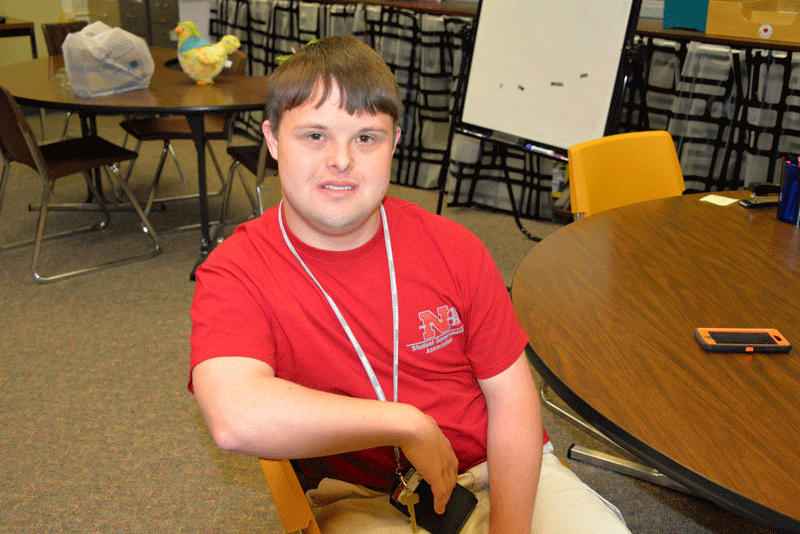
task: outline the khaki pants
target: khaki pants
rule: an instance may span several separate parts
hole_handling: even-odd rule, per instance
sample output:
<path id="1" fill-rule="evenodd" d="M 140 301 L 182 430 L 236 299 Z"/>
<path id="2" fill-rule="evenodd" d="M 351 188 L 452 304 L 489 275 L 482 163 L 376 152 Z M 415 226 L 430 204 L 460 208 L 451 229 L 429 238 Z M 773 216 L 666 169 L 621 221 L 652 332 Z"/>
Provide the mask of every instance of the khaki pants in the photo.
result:
<path id="1" fill-rule="evenodd" d="M 604 534 L 629 533 L 618 510 L 582 482 L 552 454 L 552 446 L 548 443 L 545 448 L 531 529 L 531 534 Z M 376 492 L 360 486 L 337 480 L 324 479 L 317 489 L 310 490 L 307 495 L 323 534 L 406 534 L 411 532 L 409 519 L 390 504 L 388 494 Z M 482 464 L 459 476 L 458 482 L 475 493 L 479 503 L 461 530 L 461 534 L 486 534 L 489 527 L 489 501 L 488 472 L 486 464 Z M 428 533 L 423 529 L 419 528 L 419 533 Z"/>

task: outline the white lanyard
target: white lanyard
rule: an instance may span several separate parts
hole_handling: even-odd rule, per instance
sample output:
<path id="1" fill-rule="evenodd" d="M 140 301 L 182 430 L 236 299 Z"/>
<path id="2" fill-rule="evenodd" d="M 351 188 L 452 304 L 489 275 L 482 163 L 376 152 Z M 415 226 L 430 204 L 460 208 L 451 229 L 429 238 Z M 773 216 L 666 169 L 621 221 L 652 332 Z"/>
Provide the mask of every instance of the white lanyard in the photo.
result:
<path id="1" fill-rule="evenodd" d="M 332 299 L 311 272 L 292 244 L 285 229 L 282 214 L 282 200 L 279 206 L 278 213 L 280 228 L 285 241 L 292 253 L 309 276 L 313 280 L 325 297 L 338 319 L 360 359 L 379 400 L 386 401 L 382 388 L 368 359 L 342 314 Z M 399 339 L 399 314 L 398 297 L 394 263 L 388 225 L 383 205 L 381 205 L 380 210 L 384 233 L 384 237 L 389 269 L 392 301 L 393 325 L 393 398 L 395 403 L 398 399 Z M 399 458 L 399 452 L 395 447 L 395 455 Z"/>

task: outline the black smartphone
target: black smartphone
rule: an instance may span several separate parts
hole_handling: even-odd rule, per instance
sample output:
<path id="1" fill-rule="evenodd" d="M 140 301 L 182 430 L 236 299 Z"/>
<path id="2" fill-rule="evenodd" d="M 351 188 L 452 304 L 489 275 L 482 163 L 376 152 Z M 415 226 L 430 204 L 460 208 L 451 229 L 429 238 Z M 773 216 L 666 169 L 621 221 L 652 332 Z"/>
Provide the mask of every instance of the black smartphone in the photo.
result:
<path id="1" fill-rule="evenodd" d="M 429 484 L 423 479 L 419 475 L 413 467 L 409 467 L 402 475 L 408 487 L 403 486 L 399 481 L 395 484 L 390 497 L 391 504 L 405 515 L 411 517 L 407 506 L 400 503 L 401 492 L 408 491 L 419 495 L 419 501 L 414 506 L 416 522 L 420 527 L 424 528 L 433 534 L 457 534 L 461 529 L 477 504 L 477 497 L 469 490 L 457 483 L 454 488 L 443 514 L 437 514 L 434 509 L 433 495 Z"/>
<path id="2" fill-rule="evenodd" d="M 740 205 L 746 208 L 753 208 L 764 207 L 777 206 L 779 203 L 779 197 L 776 195 L 772 196 L 755 197 L 743 199 L 739 201 Z"/>
<path id="3" fill-rule="evenodd" d="M 781 353 L 788 352 L 792 347 L 791 343 L 778 330 L 771 328 L 696 328 L 694 335 L 704 350 L 711 352 L 746 352 L 769 353 Z"/>

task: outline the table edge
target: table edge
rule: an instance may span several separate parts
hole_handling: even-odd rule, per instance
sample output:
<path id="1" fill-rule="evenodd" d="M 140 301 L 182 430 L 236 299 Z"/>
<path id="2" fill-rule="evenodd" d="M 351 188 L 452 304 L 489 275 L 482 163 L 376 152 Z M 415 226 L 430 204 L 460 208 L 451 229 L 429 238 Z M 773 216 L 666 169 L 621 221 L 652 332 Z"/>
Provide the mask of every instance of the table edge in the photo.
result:
<path id="1" fill-rule="evenodd" d="M 107 105 L 88 102 L 84 103 L 76 102 L 64 103 L 21 96 L 13 96 L 20 105 L 31 107 L 38 107 L 50 110 L 65 111 L 71 111 L 75 113 L 91 115 L 145 115 L 149 114 L 170 115 L 204 114 L 208 113 L 227 112 L 260 111 L 264 109 L 264 103 L 220 105 L 186 106 L 143 106 Z"/>
<path id="2" fill-rule="evenodd" d="M 576 394 L 541 360 L 533 347 L 529 343 L 525 350 L 527 359 L 540 375 L 546 384 L 573 410 L 590 424 L 625 450 L 650 466 L 689 489 L 697 496 L 704 498 L 751 521 L 773 530 L 777 529 L 781 532 L 800 532 L 800 521 L 785 515 L 737 493 L 687 468 L 634 437 L 593 408 Z"/>

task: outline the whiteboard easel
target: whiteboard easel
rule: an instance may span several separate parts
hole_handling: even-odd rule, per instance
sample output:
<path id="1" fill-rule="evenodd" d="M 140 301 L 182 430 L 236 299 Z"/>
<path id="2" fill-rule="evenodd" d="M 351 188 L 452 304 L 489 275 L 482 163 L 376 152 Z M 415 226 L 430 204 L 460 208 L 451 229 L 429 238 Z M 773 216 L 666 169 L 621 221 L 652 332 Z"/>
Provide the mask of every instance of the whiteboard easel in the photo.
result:
<path id="1" fill-rule="evenodd" d="M 459 92 L 464 91 L 463 102 L 457 103 L 450 129 L 445 159 L 440 176 L 437 213 L 441 213 L 454 133 L 462 133 L 565 162 L 568 147 L 574 144 L 616 133 L 625 82 L 624 49 L 632 44 L 642 0 L 481 0 L 478 7 L 471 58 L 465 58 L 459 83 Z M 507 171 L 505 177 L 517 227 L 530 239 L 539 241 L 522 226 Z"/>
<path id="2" fill-rule="evenodd" d="M 619 109 L 624 82 L 621 65 L 625 46 L 632 41 L 642 0 L 487 0 L 480 3 L 473 51 L 460 121 L 465 129 L 472 127 L 505 143 L 511 135 L 511 144 L 524 148 L 542 148 L 545 153 L 566 154 L 566 149 L 571 145 L 613 133 L 618 123 L 618 113 L 608 113 Z"/>

